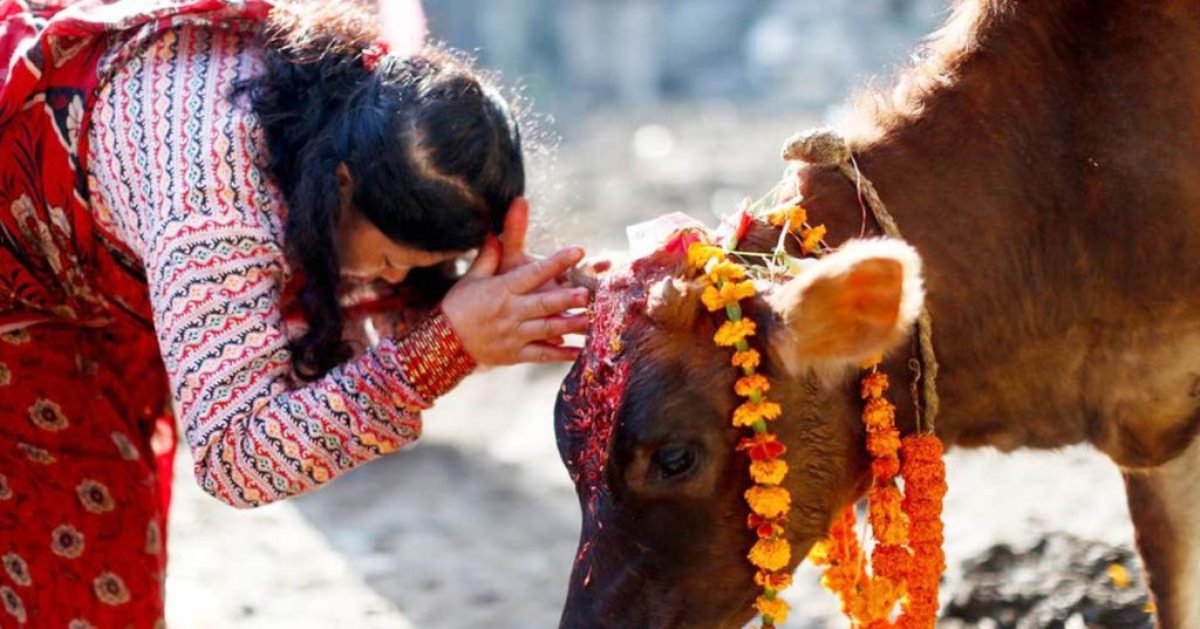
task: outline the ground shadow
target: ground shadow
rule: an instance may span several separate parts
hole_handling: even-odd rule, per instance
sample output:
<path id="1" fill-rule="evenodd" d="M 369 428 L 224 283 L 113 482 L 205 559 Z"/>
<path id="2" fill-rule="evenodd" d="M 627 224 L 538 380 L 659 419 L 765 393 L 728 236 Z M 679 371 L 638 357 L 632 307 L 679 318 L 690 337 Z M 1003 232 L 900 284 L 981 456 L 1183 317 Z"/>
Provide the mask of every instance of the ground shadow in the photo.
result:
<path id="1" fill-rule="evenodd" d="M 501 464 L 484 454 L 475 455 L 455 447 L 436 443 L 422 443 L 411 449 L 357 469 L 332 482 L 335 487 L 300 498 L 293 503 L 306 520 L 321 532 L 372 589 L 399 607 L 418 627 L 556 627 L 578 538 L 579 517 L 575 494 L 562 488 L 542 487 L 524 478 L 515 466 Z"/>

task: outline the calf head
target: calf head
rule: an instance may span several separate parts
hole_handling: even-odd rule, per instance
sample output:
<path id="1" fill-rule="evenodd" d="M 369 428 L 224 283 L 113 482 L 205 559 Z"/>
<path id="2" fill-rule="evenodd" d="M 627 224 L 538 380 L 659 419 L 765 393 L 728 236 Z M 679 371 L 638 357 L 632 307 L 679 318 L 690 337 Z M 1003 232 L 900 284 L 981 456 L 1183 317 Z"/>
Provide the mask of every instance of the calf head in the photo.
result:
<path id="1" fill-rule="evenodd" d="M 750 619 L 756 590 L 746 555 L 755 538 L 746 525 L 747 508 L 741 494 L 751 485 L 746 456 L 735 449 L 744 432 L 729 421 L 737 401 L 729 350 L 715 346 L 711 339 L 722 319 L 700 305 L 699 288 L 687 278 L 681 247 L 667 246 L 652 255 L 618 267 L 599 278 L 585 350 L 564 381 L 555 409 L 559 451 L 576 485 L 583 513 L 581 538 L 562 621 L 564 627 L 698 626 L 741 627 Z M 758 324 L 752 343 L 763 355 L 760 370 L 772 380 L 771 398 L 783 404 L 784 415 L 771 426 L 788 448 L 786 458 L 791 471 L 784 483 L 794 498 L 787 529 L 793 548 L 791 570 L 828 528 L 834 513 L 865 492 L 870 472 L 856 396 L 849 378 L 858 362 L 904 341 L 922 305 L 919 258 L 910 247 L 895 240 L 854 241 L 783 282 L 759 282 L 759 295 L 742 303 L 744 312 Z"/>

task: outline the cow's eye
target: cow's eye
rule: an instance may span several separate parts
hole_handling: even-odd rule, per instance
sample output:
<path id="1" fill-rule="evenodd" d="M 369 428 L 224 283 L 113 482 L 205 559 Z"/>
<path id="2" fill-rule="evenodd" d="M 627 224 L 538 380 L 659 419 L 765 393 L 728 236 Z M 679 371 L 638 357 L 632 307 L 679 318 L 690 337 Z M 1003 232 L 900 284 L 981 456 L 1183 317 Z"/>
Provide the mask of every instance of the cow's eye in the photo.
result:
<path id="1" fill-rule="evenodd" d="M 696 463 L 697 458 L 695 447 L 690 444 L 668 444 L 655 451 L 652 458 L 654 465 L 658 469 L 662 479 L 666 480 L 678 477 L 692 470 Z"/>

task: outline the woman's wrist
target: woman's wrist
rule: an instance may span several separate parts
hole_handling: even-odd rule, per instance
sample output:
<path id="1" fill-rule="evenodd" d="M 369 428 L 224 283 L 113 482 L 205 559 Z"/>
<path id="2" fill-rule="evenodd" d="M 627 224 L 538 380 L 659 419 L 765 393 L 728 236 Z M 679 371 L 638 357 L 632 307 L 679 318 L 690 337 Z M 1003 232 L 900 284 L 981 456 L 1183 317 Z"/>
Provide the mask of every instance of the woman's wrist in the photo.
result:
<path id="1" fill-rule="evenodd" d="M 406 334 L 393 340 L 396 347 L 396 359 L 407 380 L 420 396 L 430 403 L 452 389 L 477 367 L 476 361 L 464 347 L 443 311 L 439 307 L 432 310 L 427 318 L 411 328 Z"/>

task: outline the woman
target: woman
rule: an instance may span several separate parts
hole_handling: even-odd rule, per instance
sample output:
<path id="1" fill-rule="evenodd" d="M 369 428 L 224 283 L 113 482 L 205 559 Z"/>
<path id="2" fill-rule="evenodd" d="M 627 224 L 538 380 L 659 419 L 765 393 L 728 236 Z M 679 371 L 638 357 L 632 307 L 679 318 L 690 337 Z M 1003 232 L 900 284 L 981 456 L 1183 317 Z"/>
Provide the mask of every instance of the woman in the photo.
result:
<path id="1" fill-rule="evenodd" d="M 338 8 L 277 8 L 260 0 L 163 3 L 88 0 L 61 9 L 0 0 L 0 562 L 0 626 L 77 627 L 149 627 L 162 625 L 165 531 L 174 418 L 183 426 L 203 489 L 233 506 L 249 507 L 300 494 L 361 463 L 391 452 L 418 437 L 421 412 L 477 366 L 572 359 L 575 351 L 560 346 L 561 335 L 584 330 L 585 320 L 566 311 L 586 304 L 586 290 L 559 287 L 554 280 L 583 256 L 575 247 L 538 262 L 525 257 L 522 243 L 528 216 L 518 127 L 505 101 L 463 61 L 433 49 L 400 59 L 380 49 L 369 17 Z M 412 299 L 434 300 L 435 307 L 405 330 L 351 356 L 340 297 L 357 286 L 400 285 Z M 443 281 L 442 268 L 477 248 L 478 256 L 461 280 Z"/>

